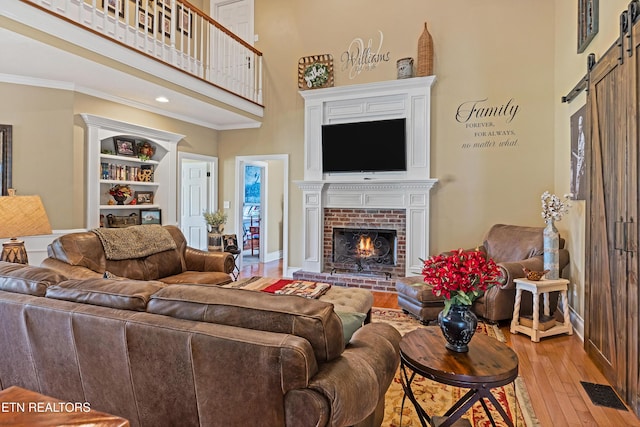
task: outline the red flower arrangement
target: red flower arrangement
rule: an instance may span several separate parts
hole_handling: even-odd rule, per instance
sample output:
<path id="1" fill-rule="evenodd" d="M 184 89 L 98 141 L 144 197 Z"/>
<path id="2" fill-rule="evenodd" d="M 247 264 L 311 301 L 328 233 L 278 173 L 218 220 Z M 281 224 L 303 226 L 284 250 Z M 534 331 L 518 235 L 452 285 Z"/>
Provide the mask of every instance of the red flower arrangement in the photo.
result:
<path id="1" fill-rule="evenodd" d="M 444 316 L 448 313 L 451 305 L 471 305 L 475 299 L 492 286 L 501 283 L 502 271 L 493 260 L 489 258 L 481 250 L 468 250 L 458 249 L 447 253 L 431 257 L 423 261 L 423 271 L 424 281 L 432 285 L 434 295 L 443 297 L 445 301 Z"/>

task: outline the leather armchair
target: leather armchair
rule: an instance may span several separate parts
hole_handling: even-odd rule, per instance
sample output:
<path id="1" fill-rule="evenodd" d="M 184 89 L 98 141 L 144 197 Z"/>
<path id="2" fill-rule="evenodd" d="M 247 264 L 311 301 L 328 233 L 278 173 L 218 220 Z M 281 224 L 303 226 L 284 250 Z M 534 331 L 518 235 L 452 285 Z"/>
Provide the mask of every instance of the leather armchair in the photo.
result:
<path id="1" fill-rule="evenodd" d="M 488 257 L 492 258 L 503 271 L 505 278 L 503 284 L 492 287 L 482 296 L 474 302 L 473 311 L 479 316 L 487 320 L 495 322 L 512 318 L 515 298 L 515 286 L 514 279 L 526 277 L 522 267 L 535 271 L 543 271 L 543 227 L 530 227 L 511 225 L 495 224 L 488 232 L 480 249 L 486 251 Z M 566 242 L 560 237 L 559 264 L 560 273 L 569 262 L 569 253 L 564 247 Z M 530 293 L 522 292 L 521 314 L 532 314 L 532 297 Z M 558 292 L 550 294 L 550 309 L 552 314 L 557 306 Z"/>

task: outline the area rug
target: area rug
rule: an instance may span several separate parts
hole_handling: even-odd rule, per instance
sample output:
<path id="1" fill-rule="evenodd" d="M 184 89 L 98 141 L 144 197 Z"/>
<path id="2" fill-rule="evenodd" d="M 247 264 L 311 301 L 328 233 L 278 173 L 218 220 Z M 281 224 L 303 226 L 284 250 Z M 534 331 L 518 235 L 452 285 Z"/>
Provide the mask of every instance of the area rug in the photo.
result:
<path id="1" fill-rule="evenodd" d="M 539 427 L 540 425 L 532 409 L 527 391 L 523 380 L 519 376 L 514 383 L 506 386 L 493 389 L 492 393 L 503 406 L 516 427 Z M 467 390 L 434 382 L 420 376 L 416 376 L 413 382 L 412 387 L 417 398 L 430 415 L 443 415 Z M 401 426 L 412 427 L 421 426 L 414 407 L 407 398 L 402 407 L 402 401 L 404 394 L 400 379 L 399 369 L 385 397 L 385 414 L 382 426 L 387 427 L 397 427 Z M 400 310 L 373 308 L 372 313 L 372 322 L 383 322 L 391 324 L 402 334 L 423 326 L 416 320 L 405 314 Z M 492 425 L 480 403 L 478 402 L 463 416 L 475 427 L 483 427 Z M 479 322 L 477 333 L 484 333 L 505 343 L 505 338 L 498 326 Z M 490 402 L 487 402 L 492 416 L 497 426 L 507 426 Z"/>

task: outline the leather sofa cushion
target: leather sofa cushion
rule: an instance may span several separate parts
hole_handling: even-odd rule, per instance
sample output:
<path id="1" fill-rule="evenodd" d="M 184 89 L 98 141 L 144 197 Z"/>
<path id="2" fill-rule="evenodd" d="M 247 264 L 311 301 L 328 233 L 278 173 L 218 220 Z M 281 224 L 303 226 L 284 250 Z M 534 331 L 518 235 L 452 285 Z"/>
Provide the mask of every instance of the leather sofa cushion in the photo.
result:
<path id="1" fill-rule="evenodd" d="M 230 275 L 226 273 L 217 271 L 186 271 L 181 273 L 161 278 L 161 281 L 167 284 L 199 284 L 222 285 L 227 284 L 232 282 Z"/>
<path id="2" fill-rule="evenodd" d="M 95 279 L 68 280 L 47 288 L 46 297 L 119 309 L 138 311 L 145 311 L 151 295 L 166 286 L 164 283 L 155 281 L 141 281 L 119 278 L 112 279 L 94 278 Z"/>
<path id="3" fill-rule="evenodd" d="M 333 309 L 333 305 L 328 303 L 296 296 L 275 295 L 257 291 L 223 288 L 216 286 L 199 284 L 183 285 L 169 285 L 152 295 L 147 307 L 148 312 L 177 318 L 221 324 L 257 330 L 290 334 L 305 338 L 311 345 L 317 360 L 320 363 L 334 359 L 341 355 L 345 347 L 341 320 Z"/>
<path id="4" fill-rule="evenodd" d="M 45 268 L 5 262 L 0 262 L 0 290 L 17 293 L 39 296 L 44 296 L 48 287 L 68 279 L 63 275 L 52 270 Z"/>

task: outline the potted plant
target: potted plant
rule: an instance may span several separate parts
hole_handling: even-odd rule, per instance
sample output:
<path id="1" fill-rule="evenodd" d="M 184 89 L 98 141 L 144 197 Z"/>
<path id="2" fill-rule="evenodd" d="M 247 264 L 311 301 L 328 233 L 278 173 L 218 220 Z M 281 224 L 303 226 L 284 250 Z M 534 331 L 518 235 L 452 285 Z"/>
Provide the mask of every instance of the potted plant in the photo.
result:
<path id="1" fill-rule="evenodd" d="M 458 249 L 453 251 L 430 257 L 423 262 L 423 271 L 424 281 L 432 286 L 434 295 L 444 298 L 445 308 L 439 313 L 438 320 L 443 333 L 448 342 L 446 348 L 458 352 L 466 352 L 470 341 L 477 327 L 477 318 L 470 308 L 474 301 L 492 286 L 500 283 L 502 272 L 492 259 L 487 257 L 485 253 L 479 250 L 470 250 Z"/>
<path id="2" fill-rule="evenodd" d="M 203 215 L 208 227 L 208 247 L 209 251 L 222 251 L 223 247 L 222 232 L 226 223 L 228 216 L 222 209 L 215 212 L 204 212 Z"/>

